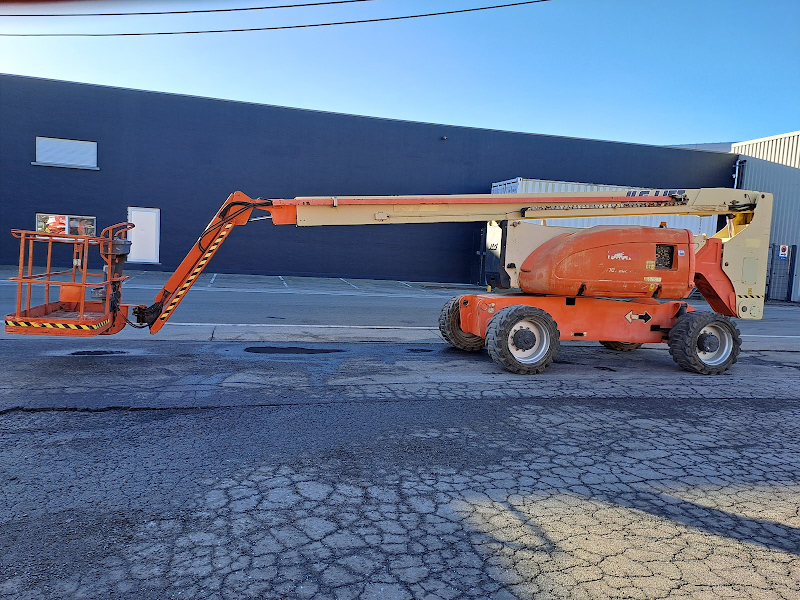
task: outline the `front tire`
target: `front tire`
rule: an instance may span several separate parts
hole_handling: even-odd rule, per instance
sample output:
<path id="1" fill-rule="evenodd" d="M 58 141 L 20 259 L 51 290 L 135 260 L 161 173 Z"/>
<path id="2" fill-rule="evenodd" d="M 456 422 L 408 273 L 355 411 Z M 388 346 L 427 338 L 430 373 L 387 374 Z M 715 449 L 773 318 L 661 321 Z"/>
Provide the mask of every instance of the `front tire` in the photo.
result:
<path id="1" fill-rule="evenodd" d="M 461 296 L 457 296 L 450 299 L 441 310 L 438 323 L 440 331 L 444 339 L 453 346 L 461 350 L 473 352 L 481 350 L 485 342 L 482 337 L 462 331 L 460 323 L 460 308 Z"/>
<path id="2" fill-rule="evenodd" d="M 669 332 L 669 350 L 675 362 L 683 369 L 694 373 L 716 375 L 724 373 L 737 361 L 741 346 L 741 340 L 738 328 L 732 320 L 726 316 L 710 312 L 690 312 L 681 316 Z"/>
<path id="3" fill-rule="evenodd" d="M 560 335 L 556 323 L 548 313 L 539 308 L 522 305 L 505 307 L 491 319 L 487 331 L 486 345 L 492 360 L 502 368 L 513 373 L 524 374 L 537 374 L 545 370 L 554 360 L 560 345 Z"/>

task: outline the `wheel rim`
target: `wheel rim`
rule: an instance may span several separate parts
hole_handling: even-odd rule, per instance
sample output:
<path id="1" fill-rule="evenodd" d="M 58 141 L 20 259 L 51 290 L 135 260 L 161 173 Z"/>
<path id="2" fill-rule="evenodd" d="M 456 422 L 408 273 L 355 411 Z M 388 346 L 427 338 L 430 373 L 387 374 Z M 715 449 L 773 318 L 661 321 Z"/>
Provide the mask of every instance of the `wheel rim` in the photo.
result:
<path id="1" fill-rule="evenodd" d="M 523 364 L 535 364 L 544 358 L 547 354 L 550 344 L 550 335 L 548 330 L 538 323 L 528 320 L 522 320 L 515 324 L 511 329 L 507 338 L 509 350 L 514 359 Z M 515 345 L 515 334 L 522 330 L 528 330 L 535 336 L 535 340 L 533 344 L 529 349 L 519 348 Z"/>
<path id="2" fill-rule="evenodd" d="M 733 350 L 733 337 L 730 331 L 725 327 L 715 324 L 708 324 L 698 333 L 697 357 L 705 364 L 709 366 L 717 366 L 723 364 L 730 356 Z M 717 349 L 705 351 L 699 344 L 701 336 L 714 336 L 719 342 Z"/>

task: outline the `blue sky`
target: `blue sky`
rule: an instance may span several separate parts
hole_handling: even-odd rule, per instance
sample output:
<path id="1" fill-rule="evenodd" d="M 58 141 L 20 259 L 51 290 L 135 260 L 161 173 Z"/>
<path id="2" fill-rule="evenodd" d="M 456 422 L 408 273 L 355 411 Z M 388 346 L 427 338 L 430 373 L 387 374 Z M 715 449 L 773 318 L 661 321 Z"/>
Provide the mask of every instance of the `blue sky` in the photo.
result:
<path id="1" fill-rule="evenodd" d="M 681 144 L 753 139 L 800 129 L 800 0 L 553 0 L 539 4 L 458 15 L 394 22 L 282 31 L 151 37 L 71 38 L 0 37 L 0 72 L 124 87 L 398 119 L 651 144 Z M 499 4 L 504 0 L 375 0 L 347 5 L 204 15 L 83 18 L 0 18 L 0 33 L 156 31 L 255 27 L 384 17 Z M 158 11 L 294 4 L 304 0 L 117 0 L 113 1 L 0 3 L 0 15 L 17 13 Z"/>

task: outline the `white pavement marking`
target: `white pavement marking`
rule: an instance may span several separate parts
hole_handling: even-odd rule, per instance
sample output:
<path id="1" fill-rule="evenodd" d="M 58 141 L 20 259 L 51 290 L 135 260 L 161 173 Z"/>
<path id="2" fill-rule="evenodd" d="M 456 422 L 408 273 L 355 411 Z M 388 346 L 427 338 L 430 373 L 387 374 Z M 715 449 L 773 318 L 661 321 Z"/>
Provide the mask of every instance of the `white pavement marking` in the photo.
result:
<path id="1" fill-rule="evenodd" d="M 209 288 L 214 282 L 218 274 L 214 273 L 208 285 Z"/>
<path id="2" fill-rule="evenodd" d="M 340 278 L 340 280 L 351 286 L 356 289 L 360 290 L 361 289 L 357 286 L 351 283 L 343 278 Z"/>
<path id="3" fill-rule="evenodd" d="M 778 335 L 770 335 L 748 334 L 741 334 L 740 337 L 766 338 L 771 338 L 794 339 L 800 339 L 800 336 Z"/>
<path id="4" fill-rule="evenodd" d="M 412 326 L 375 326 L 353 325 L 317 325 L 295 324 L 254 324 L 232 323 L 180 323 L 170 322 L 169 325 L 176 326 L 195 326 L 228 327 L 241 327 L 254 328 L 258 327 L 271 328 L 308 328 L 331 329 L 353 329 L 376 330 L 423 330 L 438 331 L 438 327 Z"/>
<path id="5" fill-rule="evenodd" d="M 282 276 L 278 276 L 281 281 L 286 288 L 288 288 L 288 285 Z"/>
<path id="6" fill-rule="evenodd" d="M 193 287 L 189 293 L 202 292 L 220 293 L 255 294 L 325 295 L 342 296 L 377 297 L 418 298 L 445 298 L 445 294 L 437 294 L 430 292 L 408 293 L 404 294 L 393 292 L 366 292 L 362 290 L 357 291 L 300 289 L 277 289 L 223 288 L 219 287 L 211 288 Z M 160 290 L 162 286 L 150 285 L 133 285 L 125 288 L 129 290 Z M 469 290 L 463 293 L 470 293 Z"/>

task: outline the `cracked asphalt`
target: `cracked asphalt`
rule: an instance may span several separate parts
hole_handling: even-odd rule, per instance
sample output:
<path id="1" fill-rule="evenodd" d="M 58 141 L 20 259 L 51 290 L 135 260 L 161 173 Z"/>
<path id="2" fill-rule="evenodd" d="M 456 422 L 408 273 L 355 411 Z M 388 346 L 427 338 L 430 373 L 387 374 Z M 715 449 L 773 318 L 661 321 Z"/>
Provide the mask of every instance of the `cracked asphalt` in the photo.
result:
<path id="1" fill-rule="evenodd" d="M 748 344 L 732 370 L 717 378 L 680 372 L 663 348 L 649 347 L 624 355 L 587 343 L 564 344 L 554 366 L 539 377 L 515 376 L 498 370 L 485 353 L 464 354 L 435 341 L 351 342 L 121 338 L 83 340 L 9 337 L 0 340 L 3 377 L 0 383 L 0 597 L 18 599 L 95 598 L 531 599 L 680 598 L 800 598 L 800 349 L 775 349 L 770 343 Z M 796 319 L 784 323 L 782 333 L 792 332 Z"/>
<path id="2" fill-rule="evenodd" d="M 792 598 L 800 597 L 800 448 L 798 444 L 800 354 L 760 352 L 745 356 L 731 373 L 717 378 L 678 372 L 665 351 L 643 350 L 631 356 L 586 346 L 565 347 L 551 372 L 534 378 L 498 373 L 485 355 L 464 355 L 438 344 L 344 344 L 268 345 L 269 353 L 246 352 L 244 343 L 102 341 L 77 351 L 75 341 L 53 341 L 43 351 L 39 341 L 26 339 L 0 345 L 8 373 L 0 392 L 0 479 L 3 483 L 0 507 L 0 596 L 11 598 Z"/>

